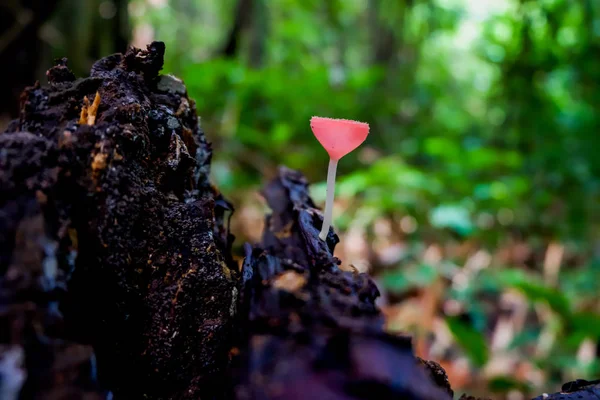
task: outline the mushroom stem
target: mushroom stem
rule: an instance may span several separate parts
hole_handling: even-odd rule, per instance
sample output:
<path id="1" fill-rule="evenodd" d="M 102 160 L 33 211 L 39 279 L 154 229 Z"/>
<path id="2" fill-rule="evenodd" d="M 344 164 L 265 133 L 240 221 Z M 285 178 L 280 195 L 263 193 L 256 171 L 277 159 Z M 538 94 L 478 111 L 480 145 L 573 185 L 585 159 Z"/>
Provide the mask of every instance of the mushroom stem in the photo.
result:
<path id="1" fill-rule="evenodd" d="M 335 184 L 336 172 L 338 160 L 330 159 L 327 178 L 326 200 L 323 223 L 319 238 L 324 241 L 326 240 L 332 220 L 333 207 L 333 203 L 335 190 Z"/>

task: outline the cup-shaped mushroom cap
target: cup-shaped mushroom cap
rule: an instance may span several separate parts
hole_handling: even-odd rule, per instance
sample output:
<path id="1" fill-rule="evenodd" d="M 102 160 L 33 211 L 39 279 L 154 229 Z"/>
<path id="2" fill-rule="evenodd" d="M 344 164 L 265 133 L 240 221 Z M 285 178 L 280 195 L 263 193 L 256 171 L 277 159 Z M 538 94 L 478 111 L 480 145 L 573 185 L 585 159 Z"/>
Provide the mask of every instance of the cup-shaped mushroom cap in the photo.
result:
<path id="1" fill-rule="evenodd" d="M 315 136 L 328 153 L 331 159 L 338 160 L 358 147 L 366 138 L 369 132 L 369 125 L 366 123 L 343 119 L 338 119 L 319 117 L 312 117 L 310 122 L 311 128 Z"/>

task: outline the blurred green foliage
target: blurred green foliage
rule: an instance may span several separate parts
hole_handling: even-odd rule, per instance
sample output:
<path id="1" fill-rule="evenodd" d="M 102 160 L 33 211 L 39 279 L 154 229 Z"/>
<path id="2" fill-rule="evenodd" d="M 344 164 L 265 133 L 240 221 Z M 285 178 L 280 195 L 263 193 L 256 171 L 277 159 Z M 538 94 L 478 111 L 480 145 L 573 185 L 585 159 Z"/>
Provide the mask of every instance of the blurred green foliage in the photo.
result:
<path id="1" fill-rule="evenodd" d="M 464 350 L 477 367 L 483 367 L 488 360 L 488 350 L 485 336 L 473 327 L 470 323 L 463 321 L 456 317 L 448 317 L 446 321 L 451 332 Z"/>
<path id="2" fill-rule="evenodd" d="M 371 124 L 371 134 L 363 146 L 339 162 L 337 197 L 344 205 L 343 215 L 335 214 L 334 225 L 343 231 L 356 224 L 369 228 L 379 217 L 401 226 L 410 249 L 424 242 L 473 241 L 490 250 L 513 240 L 526 242 L 537 256 L 527 270 L 499 266 L 478 272 L 465 285 L 452 287 L 446 297 L 462 303 L 469 318 L 449 317 L 446 324 L 473 363 L 480 366 L 489 359 L 484 332 L 493 318 L 485 299 L 511 289 L 524 295 L 532 308 L 545 303 L 552 315 L 520 331 L 510 345 L 526 354 L 544 332 L 563 339 L 540 359 L 532 357 L 551 379 L 561 380 L 560 371 L 578 364 L 575 355 L 583 339 L 600 340 L 598 289 L 600 278 L 600 158 L 596 153 L 600 147 L 600 1 L 594 0 L 258 0 L 131 0 L 129 10 L 134 26 L 134 41 L 152 37 L 167 42 L 166 72 L 182 76 L 195 103 L 204 128 L 215 148 L 213 175 L 216 184 L 239 205 L 248 188 L 253 190 L 281 164 L 302 170 L 313 183 L 314 199 L 324 201 L 324 182 L 328 157 L 310 132 L 309 121 L 313 115 L 361 120 Z M 384 272 L 380 282 L 392 293 L 402 293 L 412 288 L 426 288 L 439 277 L 451 280 L 448 270 L 461 271 L 461 260 L 446 260 L 439 266 L 423 262 Z M 562 268 L 556 284 L 542 279 L 541 255 L 551 241 L 563 242 L 576 257 L 571 269 Z M 499 389 L 528 386 L 524 383 L 502 376 L 489 384 Z M 597 361 L 578 371 L 600 374 Z M 243 5 L 249 6 L 240 15 L 236 10 Z M 241 29 L 231 36 L 237 20 Z M 234 38 L 235 47 L 224 49 Z M 408 215 L 410 224 L 401 223 Z"/>
<path id="3" fill-rule="evenodd" d="M 421 225 L 448 228 L 464 236 L 475 235 L 490 241 L 503 238 L 481 231 L 510 228 L 528 235 L 589 240 L 598 235 L 600 180 L 600 159 L 594 155 L 598 144 L 600 92 L 593 87 L 600 77 L 600 59 L 596 56 L 600 40 L 600 3 L 592 0 L 497 1 L 435 0 L 339 0 L 327 2 L 312 0 L 252 0 L 233 55 L 222 52 L 240 1 L 188 0 L 174 2 L 133 0 L 129 8 L 138 29 L 152 27 L 155 37 L 168 43 L 166 71 L 182 75 L 198 108 L 206 130 L 216 147 L 214 178 L 225 193 L 256 185 L 280 163 L 303 170 L 312 181 L 323 181 L 328 158 L 311 135 L 308 122 L 312 114 L 369 121 L 372 133 L 363 148 L 341 161 L 339 195 L 354 200 L 355 208 L 367 208 L 371 219 L 380 215 L 409 213 Z M 316 198 L 322 197 L 323 186 L 316 186 Z"/>

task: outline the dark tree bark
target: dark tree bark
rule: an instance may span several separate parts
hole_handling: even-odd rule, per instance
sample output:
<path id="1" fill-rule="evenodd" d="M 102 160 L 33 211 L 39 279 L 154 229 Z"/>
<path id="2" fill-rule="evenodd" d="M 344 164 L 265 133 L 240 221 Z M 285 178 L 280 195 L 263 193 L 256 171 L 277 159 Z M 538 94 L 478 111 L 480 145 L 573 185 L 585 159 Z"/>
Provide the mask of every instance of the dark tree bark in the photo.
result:
<path id="1" fill-rule="evenodd" d="M 43 44 L 38 34 L 39 29 L 50 17 L 58 4 L 58 0 L 8 0 L 0 3 L 0 63 L 4 76 L 11 78 L 0 80 L 0 116 L 7 114 L 12 118 L 16 117 L 18 113 L 19 96 L 25 87 L 32 84 L 36 79 Z"/>
<path id="2" fill-rule="evenodd" d="M 96 0 L 85 1 L 75 0 L 9 0 L 0 2 L 0 64 L 5 75 L 11 78 L 0 81 L 0 130 L 4 129 L 8 120 L 17 117 L 19 110 L 19 97 L 24 88 L 43 78 L 47 66 L 41 64 L 42 60 L 52 59 L 51 47 L 57 48 L 61 52 L 60 56 L 67 56 L 76 75 L 86 74 L 95 60 L 107 54 L 126 51 L 129 40 L 130 32 L 127 8 L 128 0 L 114 0 L 110 1 Z M 50 26 L 60 36 L 60 40 L 45 34 L 44 26 Z M 47 44 L 53 40 L 57 41 L 51 46 Z"/>
<path id="3" fill-rule="evenodd" d="M 145 52 L 133 49 L 95 62 L 89 78 L 76 80 L 63 61 L 48 71 L 49 87 L 29 87 L 22 96 L 21 115 L 0 138 L 0 144 L 5 150 L 0 161 L 1 288 L 3 308 L 0 319 L 9 335 L 2 337 L 2 355 L 9 368 L 0 369 L 0 385 L 11 382 L 13 398 L 76 396 L 107 397 L 109 392 L 119 398 L 250 398 L 303 397 L 308 389 L 340 398 L 367 398 L 374 391 L 385 398 L 401 394 L 413 399 L 442 399 L 448 396 L 429 379 L 426 371 L 413 356 L 409 338 L 395 338 L 383 332 L 383 319 L 374 302 L 379 292 L 368 276 L 341 271 L 331 254 L 338 237 L 331 231 L 327 244 L 317 239 L 321 215 L 308 196 L 307 183 L 299 173 L 284 169 L 265 192 L 272 210 L 262 248 L 248 249 L 241 282 L 231 255 L 232 235 L 228 232 L 226 215 L 233 209 L 208 182 L 211 152 L 197 121 L 194 105 L 181 82 L 169 76 L 159 76 L 164 52 L 163 43 L 152 43 Z M 233 354 L 239 354 L 231 369 L 228 361 Z M 255 379 L 259 375 L 269 379 L 269 385 Z M 303 284 L 289 287 L 289 278 Z"/>
<path id="4" fill-rule="evenodd" d="M 248 23 L 252 13 L 254 0 L 238 0 L 236 7 L 234 18 L 231 28 L 227 36 L 223 47 L 220 54 L 225 57 L 233 57 L 238 53 L 241 37 L 241 33 Z"/>
<path id="5" fill-rule="evenodd" d="M 108 54 L 119 52 L 125 52 L 129 43 L 130 35 L 130 26 L 128 16 L 128 0 L 113 0 L 109 1 L 99 0 L 61 0 L 60 5 L 57 9 L 50 23 L 55 30 L 60 33 L 62 40 L 53 45 L 59 56 L 66 56 L 69 60 L 70 67 L 77 76 L 85 75 L 96 60 Z"/>
<path id="6" fill-rule="evenodd" d="M 4 149 L 0 163 L 0 205 L 2 313 L 0 319 L 8 334 L 1 341 L 15 354 L 25 355 L 24 368 L 14 356 L 13 374 L 0 380 L 1 386 L 23 373 L 27 374 L 22 390 L 24 398 L 43 398 L 68 393 L 78 396 L 90 390 L 100 396 L 108 389 L 120 398 L 211 398 L 223 391 L 223 370 L 228 362 L 232 316 L 236 305 L 236 269 L 230 256 L 231 239 L 223 215 L 232 208 L 208 183 L 211 149 L 198 125 L 194 106 L 181 82 L 169 76 L 157 76 L 163 62 L 164 44 L 155 42 L 145 51 L 134 50 L 102 59 L 93 66 L 90 78 L 76 80 L 63 64 L 48 70 L 49 87 L 32 86 L 23 94 L 21 115 L 0 138 L 0 148 Z M 83 114 L 81 108 L 97 95 L 100 101 L 96 113 L 91 104 Z"/>
<path id="7" fill-rule="evenodd" d="M 342 270 L 332 254 L 338 239 L 332 229 L 325 243 L 318 238 L 322 215 L 309 197 L 305 177 L 284 167 L 263 192 L 272 210 L 260 246 L 245 245 L 246 256 L 240 275 L 231 254 L 232 237 L 227 224 L 233 208 L 209 182 L 211 149 L 199 127 L 194 105 L 181 81 L 169 76 L 160 76 L 165 44 L 156 41 L 145 50 L 131 49 L 125 54 L 115 54 L 95 62 L 89 78 L 76 80 L 63 59 L 47 73 L 49 85 L 29 87 L 22 96 L 20 115 L 0 137 L 0 393 L 3 399 L 140 399 L 301 399 L 307 397 L 337 399 L 450 399 L 453 393 L 444 371 L 435 363 L 414 358 L 409 337 L 392 336 L 383 331 L 383 316 L 374 303 L 380 292 L 368 275 Z M 551 398 L 595 398 L 597 382 L 576 381 Z"/>
<path id="8" fill-rule="evenodd" d="M 569 382 L 562 385 L 561 391 L 556 393 L 541 395 L 532 400 L 596 400 L 600 398 L 600 380 L 588 381 L 580 379 L 575 381 Z"/>
<path id="9" fill-rule="evenodd" d="M 266 187 L 264 194 L 273 213 L 267 217 L 262 245 L 254 248 L 246 244 L 246 255 L 242 271 L 243 283 L 241 313 L 242 341 L 239 372 L 240 380 L 235 388 L 236 399 L 303 399 L 309 393 L 317 398 L 338 399 L 425 399 L 437 400 L 451 399 L 452 393 L 444 372 L 441 387 L 436 386 L 428 374 L 443 370 L 434 364 L 423 364 L 413 356 L 410 337 L 397 337 L 384 333 L 382 315 L 374 303 L 380 292 L 368 275 L 339 269 L 339 260 L 332 256 L 338 238 L 331 228 L 326 243 L 318 238 L 322 216 L 308 195 L 308 181 L 298 172 L 281 167 L 277 178 Z"/>
<path id="10" fill-rule="evenodd" d="M 271 24 L 268 4 L 265 3 L 265 0 L 254 0 L 251 25 L 250 30 L 251 29 L 248 50 L 248 62 L 251 67 L 256 68 L 260 68 L 264 62 L 266 47 L 266 41 L 269 35 L 270 25 Z"/>

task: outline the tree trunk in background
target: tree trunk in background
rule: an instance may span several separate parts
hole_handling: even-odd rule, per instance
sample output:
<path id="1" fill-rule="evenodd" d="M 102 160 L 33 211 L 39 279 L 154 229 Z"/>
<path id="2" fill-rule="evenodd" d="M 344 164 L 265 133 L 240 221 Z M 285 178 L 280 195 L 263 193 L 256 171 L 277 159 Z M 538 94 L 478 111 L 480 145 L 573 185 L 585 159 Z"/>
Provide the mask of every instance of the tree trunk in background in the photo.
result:
<path id="1" fill-rule="evenodd" d="M 250 23 L 250 33 L 248 61 L 251 67 L 258 68 L 263 65 L 266 48 L 266 41 L 269 33 L 270 25 L 270 18 L 268 4 L 263 0 L 254 0 L 254 5 L 252 11 L 252 19 Z"/>
<path id="2" fill-rule="evenodd" d="M 176 34 L 176 40 L 177 46 L 174 48 L 170 48 L 170 54 L 169 59 L 171 60 L 172 70 L 171 70 L 173 74 L 178 75 L 182 73 L 182 69 L 186 59 L 189 61 L 188 52 L 195 47 L 187 33 L 189 30 L 189 26 L 193 26 L 196 19 L 198 10 L 196 8 L 193 0 L 179 0 L 175 2 L 172 2 L 171 6 L 175 13 L 178 23 L 177 27 L 175 28 Z"/>
<path id="3" fill-rule="evenodd" d="M 47 39 L 52 42 L 55 52 L 52 57 L 67 57 L 69 61 L 69 68 L 78 76 L 85 75 L 96 60 L 108 54 L 119 52 L 125 52 L 129 43 L 131 29 L 128 17 L 128 0 L 61 0 L 60 6 L 57 10 L 54 17 L 50 22 L 50 31 L 55 33 Z"/>
<path id="4" fill-rule="evenodd" d="M 236 6 L 234 20 L 223 47 L 220 54 L 227 57 L 234 57 L 239 50 L 242 32 L 248 25 L 253 9 L 254 0 L 239 0 Z"/>
<path id="5" fill-rule="evenodd" d="M 372 55 L 373 64 L 385 66 L 389 65 L 397 53 L 398 47 L 397 38 L 395 32 L 381 17 L 386 0 L 369 0 L 368 5 L 368 14 L 370 30 L 370 35 L 372 43 Z"/>
<path id="6" fill-rule="evenodd" d="M 379 110 L 389 110 L 391 106 L 398 110 L 398 106 L 410 92 L 410 83 L 401 78 L 405 68 L 415 66 L 408 62 L 403 62 L 402 58 L 409 49 L 403 41 L 403 37 L 397 34 L 402 31 L 408 4 L 408 0 L 368 0 L 368 16 L 371 47 L 371 55 L 372 64 L 382 68 L 384 75 L 370 93 L 369 104 L 376 104 Z M 392 143 L 396 140 L 394 131 L 389 129 L 381 129 L 379 135 L 373 135 L 371 143 L 380 148 L 385 148 L 385 143 Z M 380 94 L 386 92 L 394 93 L 394 100 Z M 377 115 L 373 116 L 374 130 L 377 126 Z M 399 116 L 396 116 L 398 126 L 403 123 Z M 393 27 L 391 21 L 395 21 Z M 392 100 L 395 104 L 390 104 Z"/>
<path id="7" fill-rule="evenodd" d="M 19 96 L 25 87 L 32 84 L 37 80 L 43 81 L 49 59 L 67 56 L 69 65 L 77 76 L 86 75 L 94 61 L 104 55 L 126 50 L 130 35 L 127 7 L 128 0 L 91 0 L 87 1 L 75 0 L 9 0 L 0 4 L 0 63 L 4 77 L 0 82 L 0 129 L 4 128 L 9 119 L 17 116 L 19 107 Z"/>
<path id="8" fill-rule="evenodd" d="M 44 44 L 39 34 L 40 27 L 49 19 L 59 0 L 6 0 L 0 3 L 0 64 L 3 76 L 0 80 L 0 131 L 3 127 L 2 120 L 17 117 L 18 111 L 19 97 L 24 88 L 39 79 L 38 70 L 42 48 Z"/>

